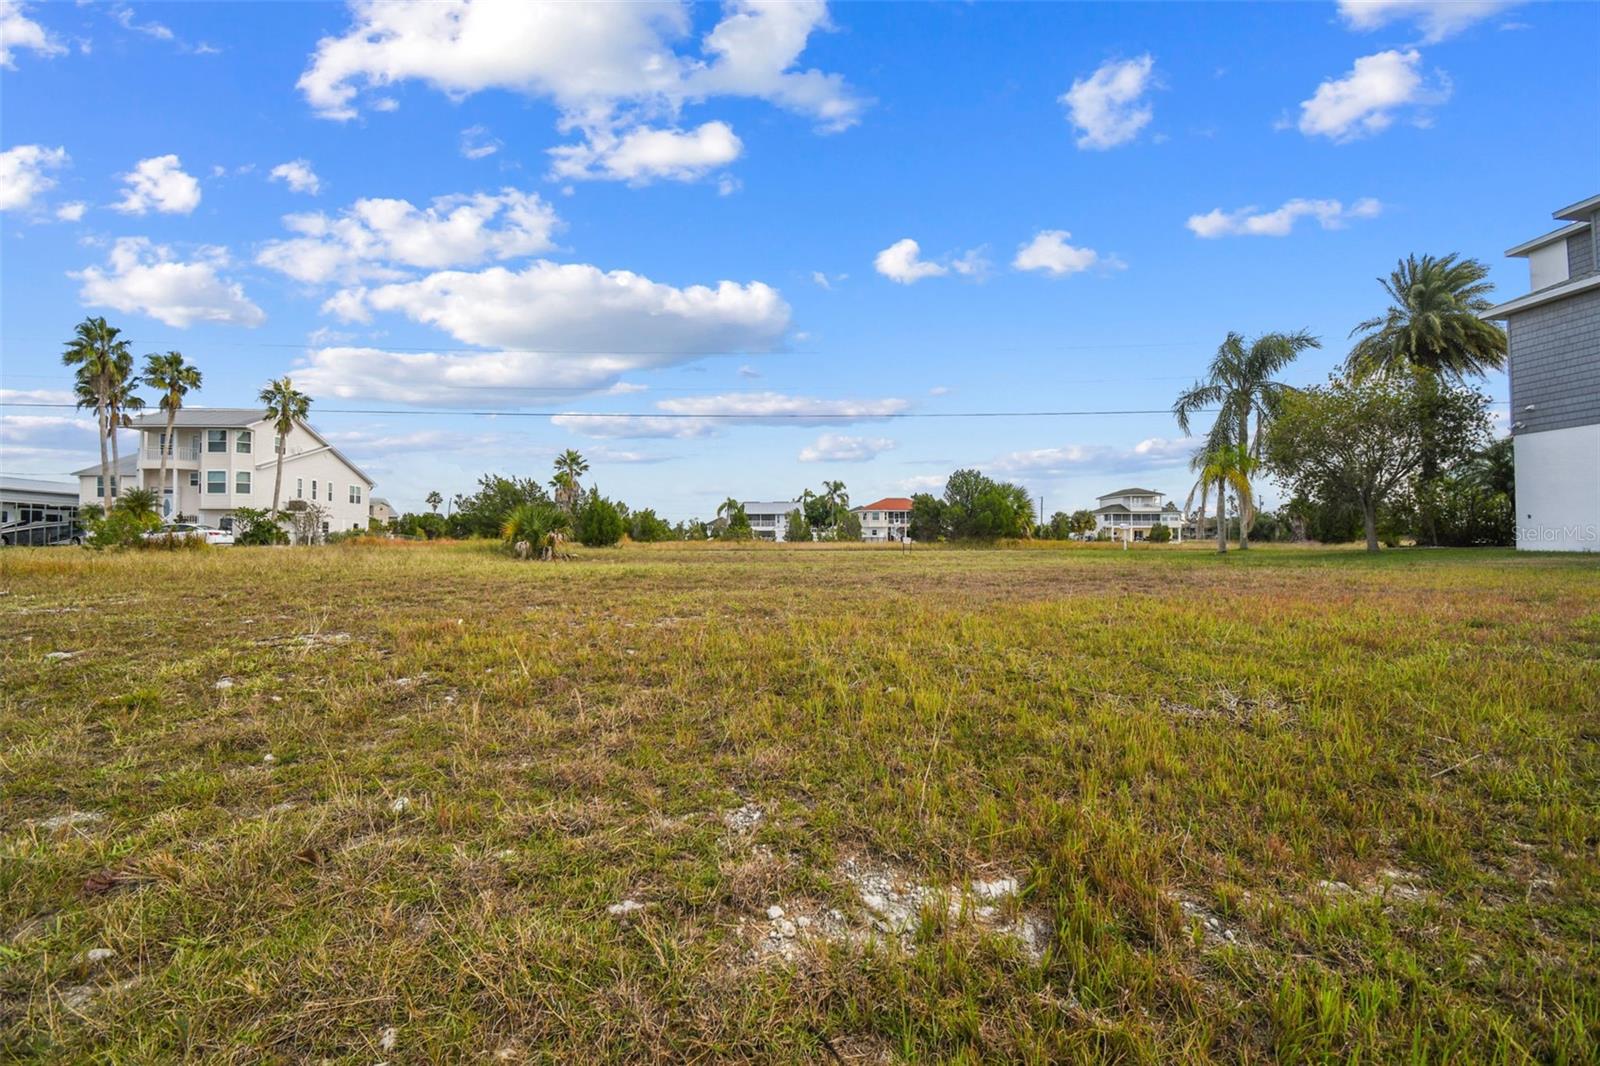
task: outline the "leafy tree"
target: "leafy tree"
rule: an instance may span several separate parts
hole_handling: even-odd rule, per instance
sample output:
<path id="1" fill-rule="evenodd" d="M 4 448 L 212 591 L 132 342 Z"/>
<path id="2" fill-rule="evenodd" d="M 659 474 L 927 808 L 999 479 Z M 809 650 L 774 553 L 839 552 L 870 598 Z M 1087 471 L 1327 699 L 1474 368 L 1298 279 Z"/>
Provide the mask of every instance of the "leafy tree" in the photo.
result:
<path id="1" fill-rule="evenodd" d="M 632 540 L 643 543 L 658 542 L 674 539 L 674 528 L 658 516 L 653 509 L 644 509 L 631 514 L 628 519 L 629 535 Z"/>
<path id="2" fill-rule="evenodd" d="M 1092 511 L 1085 509 L 1079 509 L 1072 513 L 1069 525 L 1069 531 L 1080 535 L 1089 533 L 1094 531 L 1097 524 L 1095 515 Z"/>
<path id="3" fill-rule="evenodd" d="M 831 530 L 831 539 L 842 542 L 860 542 L 863 538 L 862 524 L 859 516 L 850 510 L 843 510 L 838 513 L 838 517 Z"/>
<path id="4" fill-rule="evenodd" d="M 908 517 L 907 534 L 913 541 L 924 542 L 931 542 L 943 539 L 946 534 L 944 515 L 945 505 L 941 499 L 929 493 L 920 493 L 912 496 L 912 507 Z"/>
<path id="5" fill-rule="evenodd" d="M 550 502 L 550 498 L 539 483 L 531 478 L 520 478 L 486 474 L 480 477 L 477 492 L 457 498 L 455 512 L 450 519 L 450 525 L 456 535 L 490 538 L 500 536 L 502 527 L 512 511 L 521 505 Z"/>
<path id="6" fill-rule="evenodd" d="M 138 547 L 142 542 L 143 534 L 161 528 L 161 519 L 149 511 L 137 512 L 124 507 L 116 507 L 109 511 L 84 522 L 89 532 L 86 543 L 95 549 Z"/>
<path id="7" fill-rule="evenodd" d="M 1360 335 L 1346 359 L 1346 371 L 1352 378 L 1399 375 L 1414 379 L 1418 370 L 1443 379 L 1433 393 L 1423 392 L 1418 410 L 1425 429 L 1419 443 L 1421 450 L 1419 502 L 1423 532 L 1430 543 L 1438 543 L 1437 522 L 1431 500 L 1434 484 L 1446 463 L 1438 445 L 1435 412 L 1443 387 L 1503 367 L 1508 346 L 1504 330 L 1480 316 L 1492 305 L 1487 266 L 1474 259 L 1461 259 L 1454 253 L 1443 258 L 1407 256 L 1386 279 L 1378 279 L 1391 303 L 1384 313 L 1357 325 L 1350 336 Z"/>
<path id="8" fill-rule="evenodd" d="M 328 516 L 327 509 L 312 501 L 296 499 L 290 502 L 283 512 L 272 511 L 276 515 L 281 513 L 288 516 L 294 543 L 308 546 L 316 543 L 324 538 L 323 526 Z"/>
<path id="9" fill-rule="evenodd" d="M 121 491 L 114 509 L 124 511 L 138 517 L 154 517 L 159 519 L 158 498 L 153 490 L 140 487 L 133 487 Z"/>
<path id="10" fill-rule="evenodd" d="M 288 537 L 268 510 L 240 507 L 233 510 L 235 545 L 248 546 L 274 545 L 287 543 Z"/>
<path id="11" fill-rule="evenodd" d="M 127 341 L 119 339 L 121 330 L 109 326 L 103 317 L 87 318 L 75 327 L 74 335 L 64 349 L 63 364 L 78 367 L 79 406 L 95 408 L 101 456 L 102 507 L 108 513 L 112 505 L 112 461 L 108 454 L 108 441 L 115 448 L 115 429 L 111 414 L 112 391 L 131 369 L 133 358 Z"/>
<path id="12" fill-rule="evenodd" d="M 753 531 L 743 504 L 730 496 L 718 508 L 717 512 L 721 527 L 717 538 L 725 540 L 748 540 L 753 538 Z"/>
<path id="13" fill-rule="evenodd" d="M 1427 370 L 1413 375 L 1368 376 L 1364 379 L 1332 379 L 1329 384 L 1288 398 L 1268 442 L 1268 459 L 1276 475 L 1305 497 L 1343 499 L 1360 507 L 1368 551 L 1378 551 L 1379 509 L 1404 494 L 1423 467 L 1423 437 L 1433 432 L 1452 448 L 1487 435 L 1486 397 L 1469 389 L 1440 389 L 1437 376 Z"/>
<path id="14" fill-rule="evenodd" d="M 399 534 L 431 540 L 447 537 L 450 533 L 450 524 L 445 517 L 430 511 L 421 513 L 407 513 L 394 520 L 394 530 Z"/>
<path id="15" fill-rule="evenodd" d="M 1216 352 L 1204 378 L 1180 395 L 1172 411 L 1181 430 L 1188 435 L 1191 417 L 1205 407 L 1219 409 L 1200 454 L 1209 457 L 1228 445 L 1238 445 L 1251 460 L 1260 460 L 1264 433 L 1285 395 L 1293 389 L 1273 378 L 1306 350 L 1321 347 L 1318 339 L 1303 331 L 1292 333 L 1267 333 L 1248 343 L 1238 332 L 1230 332 Z M 1252 508 L 1247 504 L 1240 507 L 1241 525 L 1240 548 L 1248 547 L 1247 537 Z M 1243 477 L 1248 499 L 1249 474 Z"/>
<path id="16" fill-rule="evenodd" d="M 264 416 L 276 432 L 276 464 L 272 511 L 276 515 L 280 508 L 283 465 L 286 451 L 285 439 L 297 422 L 304 422 L 308 416 L 312 400 L 294 388 L 289 376 L 269 381 L 259 394 L 258 399 L 264 406 Z"/>
<path id="17" fill-rule="evenodd" d="M 1021 486 L 996 482 L 976 470 L 962 469 L 953 473 L 947 481 L 941 514 L 941 524 L 945 535 L 952 539 L 988 539 L 1029 536 L 1034 524 L 1033 504 L 1029 494 Z M 914 497 L 912 514 L 915 518 L 916 502 Z"/>
<path id="18" fill-rule="evenodd" d="M 439 508 L 443 503 L 443 496 L 436 490 L 432 490 L 426 495 L 425 500 L 431 512 L 437 513 Z"/>
<path id="19" fill-rule="evenodd" d="M 168 459 L 175 449 L 175 420 L 188 392 L 200 390 L 203 374 L 178 351 L 169 351 L 163 354 L 151 353 L 146 355 L 142 382 L 159 393 L 159 408 L 166 413 L 165 445 L 161 452 L 157 485 L 166 490 Z M 174 465 L 171 489 L 175 507 L 178 499 L 176 470 Z"/>
<path id="20" fill-rule="evenodd" d="M 704 541 L 710 538 L 712 534 L 706 522 L 696 519 L 690 519 L 679 523 L 674 530 L 676 536 L 680 539 L 687 541 Z"/>
<path id="21" fill-rule="evenodd" d="M 608 547 L 617 545 L 625 533 L 625 523 L 616 503 L 602 496 L 597 489 L 591 489 L 578 507 L 575 518 L 576 535 L 580 542 L 589 547 Z"/>
<path id="22" fill-rule="evenodd" d="M 797 508 L 787 514 L 785 533 L 785 540 L 793 542 L 812 540 L 812 528 L 801 508 Z"/>
<path id="23" fill-rule="evenodd" d="M 1158 522 L 1147 533 L 1146 539 L 1153 543 L 1168 543 L 1173 539 L 1172 528 L 1164 523 Z"/>

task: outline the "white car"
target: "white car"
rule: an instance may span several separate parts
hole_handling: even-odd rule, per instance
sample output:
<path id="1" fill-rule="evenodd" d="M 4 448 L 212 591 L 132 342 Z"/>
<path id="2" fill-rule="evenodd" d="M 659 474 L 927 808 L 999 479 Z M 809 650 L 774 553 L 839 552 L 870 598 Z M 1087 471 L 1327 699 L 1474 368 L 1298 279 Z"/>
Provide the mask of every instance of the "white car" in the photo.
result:
<path id="1" fill-rule="evenodd" d="M 234 544 L 234 534 L 230 531 L 188 523 L 166 524 L 159 529 L 143 534 L 144 539 L 153 540 L 165 537 L 193 537 L 202 539 L 208 544 L 215 546 L 230 546 Z"/>

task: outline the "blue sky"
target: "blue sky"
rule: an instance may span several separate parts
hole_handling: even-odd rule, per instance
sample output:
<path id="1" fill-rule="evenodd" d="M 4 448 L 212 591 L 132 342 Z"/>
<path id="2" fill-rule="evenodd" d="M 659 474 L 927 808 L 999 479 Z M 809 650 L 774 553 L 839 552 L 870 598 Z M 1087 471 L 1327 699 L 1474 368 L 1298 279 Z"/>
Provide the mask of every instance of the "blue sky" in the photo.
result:
<path id="1" fill-rule="evenodd" d="M 887 418 L 883 415 L 1167 408 L 1227 333 L 1308 328 L 1325 342 L 1287 375 L 1295 384 L 1320 381 L 1344 354 L 1351 326 L 1383 307 L 1375 279 L 1408 252 L 1458 252 L 1487 261 L 1502 295 L 1526 290 L 1526 266 L 1502 250 L 1551 227 L 1550 211 L 1593 193 L 1600 174 L 1600 5 L 1489 2 L 1241 5 L 658 5 L 22 4 L 0 1 L 0 400 L 0 465 L 9 473 L 56 478 L 94 459 L 93 419 L 55 406 L 70 383 L 57 353 L 84 314 L 104 314 L 144 351 L 182 350 L 207 376 L 195 404 L 246 405 L 267 378 L 288 373 L 314 397 L 313 421 L 378 479 L 377 494 L 418 510 L 427 490 L 467 491 L 482 471 L 546 476 L 555 451 L 578 446 L 604 492 L 672 518 L 710 515 L 722 497 L 782 498 L 837 477 L 857 501 L 936 487 L 959 465 L 1025 483 L 1050 511 L 1092 505 L 1092 496 L 1132 482 L 1184 496 L 1187 447 L 1168 416 Z M 549 418 L 549 411 L 608 413 L 616 418 Z"/>

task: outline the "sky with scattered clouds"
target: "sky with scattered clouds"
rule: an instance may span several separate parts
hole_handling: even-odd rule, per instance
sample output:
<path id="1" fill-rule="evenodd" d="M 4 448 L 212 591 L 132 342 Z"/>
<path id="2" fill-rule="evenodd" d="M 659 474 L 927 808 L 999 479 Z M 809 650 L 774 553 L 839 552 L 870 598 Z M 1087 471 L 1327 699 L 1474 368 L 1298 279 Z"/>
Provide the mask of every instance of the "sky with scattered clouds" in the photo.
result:
<path id="1" fill-rule="evenodd" d="M 565 4 L 448 0 L 425 4 L 0 3 L 0 470 L 56 480 L 96 456 L 91 418 L 73 409 L 59 348 L 82 316 L 105 314 L 143 352 L 181 350 L 206 373 L 196 404 L 247 405 L 266 379 L 287 373 L 314 398 L 313 421 L 378 479 L 377 494 L 416 510 L 428 491 L 467 492 L 481 472 L 546 475 L 554 453 L 582 449 L 602 490 L 675 519 L 710 515 L 725 496 L 772 500 L 839 478 L 857 501 L 938 487 L 952 468 L 971 465 L 1025 484 L 1051 513 L 1131 482 L 1184 496 L 1190 445 L 1165 413 L 1024 416 L 1022 412 L 1162 412 L 1228 333 L 1309 329 L 1325 342 L 1287 375 L 1294 384 L 1319 382 L 1344 355 L 1351 327 L 1383 306 L 1375 279 L 1407 252 L 1458 252 L 1486 260 L 1503 295 L 1526 290 L 1526 267 L 1502 250 L 1550 228 L 1552 209 L 1594 193 L 1600 169 L 1600 95 L 1593 90 L 1597 5 L 1380 0 L 1280 5 L 832 5 L 820 2 Z"/>

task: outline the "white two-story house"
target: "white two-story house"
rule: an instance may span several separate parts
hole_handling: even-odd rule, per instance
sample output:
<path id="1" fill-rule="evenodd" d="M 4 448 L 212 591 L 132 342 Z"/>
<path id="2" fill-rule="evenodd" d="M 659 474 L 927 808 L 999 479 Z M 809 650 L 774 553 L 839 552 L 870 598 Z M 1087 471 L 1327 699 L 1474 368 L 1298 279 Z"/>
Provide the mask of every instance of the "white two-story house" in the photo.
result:
<path id="1" fill-rule="evenodd" d="M 1160 492 L 1132 486 L 1098 497 L 1095 511 L 1096 535 L 1105 529 L 1114 538 L 1146 539 L 1151 529 L 1159 524 L 1172 529 L 1174 540 L 1181 540 L 1183 528 L 1183 517 L 1179 509 Z"/>
<path id="2" fill-rule="evenodd" d="M 913 504 L 912 499 L 891 497 L 882 499 L 851 509 L 861 520 L 863 541 L 902 541 L 905 537 Z"/>
<path id="3" fill-rule="evenodd" d="M 786 539 L 788 515 L 801 506 L 796 501 L 743 501 L 742 505 L 750 523 L 754 539 L 782 542 Z"/>
<path id="4" fill-rule="evenodd" d="M 112 487 L 113 495 L 132 484 L 154 491 L 161 501 L 160 509 L 166 520 L 175 521 L 179 515 L 196 523 L 230 530 L 235 508 L 271 509 L 277 465 L 277 434 L 259 408 L 183 408 L 176 416 L 172 441 L 166 439 L 166 414 L 158 411 L 133 420 L 139 437 L 136 452 L 123 456 Z M 323 510 L 322 533 L 367 529 L 373 480 L 307 423 L 299 422 L 283 440 L 284 459 L 279 509 L 291 510 L 299 500 Z M 81 504 L 100 503 L 103 497 L 99 464 L 79 470 Z M 167 451 L 166 483 L 160 477 L 163 448 Z"/>

